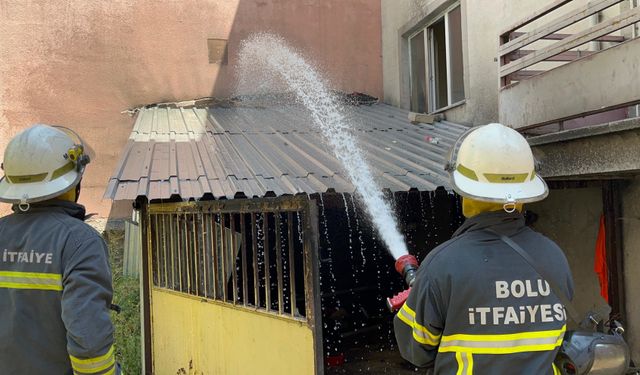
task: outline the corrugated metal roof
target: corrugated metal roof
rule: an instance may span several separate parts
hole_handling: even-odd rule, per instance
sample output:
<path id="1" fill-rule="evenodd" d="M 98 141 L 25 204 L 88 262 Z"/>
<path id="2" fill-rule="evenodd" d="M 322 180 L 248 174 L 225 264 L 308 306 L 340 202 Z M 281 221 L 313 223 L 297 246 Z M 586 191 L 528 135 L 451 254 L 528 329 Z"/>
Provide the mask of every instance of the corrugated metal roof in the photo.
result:
<path id="1" fill-rule="evenodd" d="M 237 196 L 258 197 L 273 195 L 325 192 L 330 189 L 340 192 L 354 192 L 354 187 L 347 180 L 340 164 L 325 145 L 321 133 L 313 125 L 308 114 L 301 106 L 280 106 L 264 108 L 232 107 L 228 108 L 179 108 L 153 107 L 140 110 L 130 137 L 117 168 L 108 185 L 105 197 L 116 200 L 127 200 L 145 196 L 149 199 L 167 199 L 176 194 L 183 199 L 199 199 L 205 196 L 231 199 Z M 445 157 L 454 141 L 467 128 L 448 122 L 413 125 L 407 119 L 408 112 L 385 104 L 348 107 L 349 116 L 354 126 L 354 131 L 381 187 L 395 191 L 406 191 L 412 188 L 420 190 L 432 190 L 440 186 L 448 188 L 448 178 L 443 166 Z"/>

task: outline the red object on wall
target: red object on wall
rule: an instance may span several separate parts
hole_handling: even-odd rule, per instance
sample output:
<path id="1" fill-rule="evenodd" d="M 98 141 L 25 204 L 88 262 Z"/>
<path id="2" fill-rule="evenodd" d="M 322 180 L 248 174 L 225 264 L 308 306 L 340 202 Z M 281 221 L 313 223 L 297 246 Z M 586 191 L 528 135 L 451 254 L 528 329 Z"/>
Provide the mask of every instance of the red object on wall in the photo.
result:
<path id="1" fill-rule="evenodd" d="M 609 304 L 608 289 L 608 269 L 606 259 L 606 237 L 604 215 L 601 214 L 599 230 L 596 242 L 594 266 L 594 270 L 598 276 L 600 287 L 600 294 Z"/>

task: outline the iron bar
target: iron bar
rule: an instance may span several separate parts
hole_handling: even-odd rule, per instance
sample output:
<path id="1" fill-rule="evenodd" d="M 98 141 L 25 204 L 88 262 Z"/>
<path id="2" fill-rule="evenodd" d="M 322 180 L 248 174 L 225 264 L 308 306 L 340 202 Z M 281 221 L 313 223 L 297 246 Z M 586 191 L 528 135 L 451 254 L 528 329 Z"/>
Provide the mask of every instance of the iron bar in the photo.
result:
<path id="1" fill-rule="evenodd" d="M 282 251 L 281 246 L 281 215 L 278 211 L 275 215 L 275 248 L 276 261 L 277 281 L 278 303 L 278 310 L 279 314 L 283 314 L 284 310 L 283 281 Z"/>
<path id="2" fill-rule="evenodd" d="M 236 266 L 237 254 L 236 250 L 237 246 L 237 238 L 235 228 L 235 214 L 229 214 L 230 226 L 230 247 L 231 267 L 233 294 L 233 303 L 236 304 L 238 300 L 237 272 L 237 264 Z"/>
<path id="3" fill-rule="evenodd" d="M 152 255 L 155 256 L 155 267 L 153 271 L 153 281 L 155 286 L 160 286 L 160 260 L 158 254 L 159 238 L 160 232 L 158 229 L 158 215 L 153 215 L 153 227 L 155 230 L 155 240 L 152 244 Z"/>
<path id="4" fill-rule="evenodd" d="M 270 273 L 269 238 L 269 226 L 268 228 L 269 214 L 267 213 L 263 213 L 263 243 L 265 278 L 265 306 L 267 311 L 271 310 L 271 293 Z"/>
<path id="5" fill-rule="evenodd" d="M 292 212 L 287 212 L 288 238 L 289 267 L 290 273 L 289 279 L 290 285 L 289 287 L 290 291 L 290 297 L 291 315 L 292 317 L 296 315 L 297 306 L 296 305 L 296 289 L 295 266 L 295 254 L 294 239 L 293 221 L 294 221 Z"/>
<path id="6" fill-rule="evenodd" d="M 221 264 L 222 278 L 221 282 L 223 301 L 227 302 L 227 274 L 226 269 L 227 249 L 225 229 L 225 213 L 220 214 L 220 231 L 221 245 L 220 249 L 222 255 L 221 260 L 222 266 Z"/>
<path id="7" fill-rule="evenodd" d="M 206 229 L 206 224 L 205 220 L 206 214 L 200 212 L 199 216 L 200 218 L 201 242 L 202 246 L 201 250 L 202 254 L 203 280 L 203 295 L 208 298 L 208 279 L 210 275 L 207 268 L 207 257 L 206 234 L 207 230 Z"/>
<path id="8" fill-rule="evenodd" d="M 161 214 L 162 222 L 162 229 L 161 233 L 163 234 L 163 247 L 162 245 L 163 253 L 163 263 L 164 267 L 163 274 L 163 287 L 168 287 L 168 283 L 167 250 L 167 243 L 166 230 L 167 224 L 166 226 L 167 215 L 163 214 Z"/>
<path id="9" fill-rule="evenodd" d="M 313 333 L 315 354 L 315 362 L 316 374 L 324 374 L 322 323 L 321 311 L 319 269 L 318 235 L 319 231 L 318 224 L 318 208 L 315 200 L 308 200 L 303 214 L 304 224 L 303 236 L 304 246 L 303 253 L 305 265 L 305 313 L 309 325 Z"/>
<path id="10" fill-rule="evenodd" d="M 146 202 L 136 201 L 136 205 L 141 208 L 140 217 L 140 224 L 142 241 L 141 242 L 142 247 L 141 294 L 142 316 L 141 329 L 143 338 L 142 342 L 143 360 L 144 367 L 149 373 L 153 373 L 153 367 L 152 356 L 153 350 L 152 343 L 151 314 L 152 298 L 151 294 L 152 284 L 152 278 L 150 274 L 152 264 L 151 238 L 152 229 L 150 213 L 148 212 L 149 206 Z"/>
<path id="11" fill-rule="evenodd" d="M 175 240 L 174 235 L 175 233 L 174 216 L 170 214 L 169 219 L 169 225 L 170 229 L 169 234 L 169 239 L 171 259 L 171 284 L 170 288 L 175 290 L 176 286 L 175 279 L 175 272 L 176 268 L 175 255 L 176 250 L 175 245 Z"/>
<path id="12" fill-rule="evenodd" d="M 193 213 L 191 216 L 192 223 L 192 244 L 193 262 L 194 283 L 194 287 L 195 295 L 200 296 L 200 280 L 201 276 L 199 274 L 200 257 L 199 253 L 199 248 L 197 239 L 196 222 L 197 213 Z"/>
<path id="13" fill-rule="evenodd" d="M 242 285 L 243 291 L 242 295 L 244 307 L 248 305 L 248 291 L 247 260 L 247 252 L 246 229 L 246 225 L 245 221 L 246 219 L 245 214 L 240 213 L 240 217 L 241 235 L 242 257 L 242 261 L 241 265 L 242 269 Z"/>
<path id="14" fill-rule="evenodd" d="M 184 245 L 186 264 L 187 280 L 187 292 L 192 294 L 192 279 L 191 258 L 192 258 L 190 248 L 190 238 L 189 234 L 188 217 L 186 212 L 184 215 L 184 237 L 185 247 Z"/>
<path id="15" fill-rule="evenodd" d="M 211 251 L 213 266 L 213 293 L 214 299 L 219 299 L 218 290 L 218 256 L 217 237 L 216 214 L 212 214 L 210 220 L 211 229 L 210 233 L 211 239 Z"/>
<path id="16" fill-rule="evenodd" d="M 259 278 L 258 255 L 257 257 L 258 250 L 257 243 L 258 241 L 257 232 L 256 213 L 251 212 L 251 229 L 252 237 L 253 265 L 254 299 L 254 304 L 256 307 L 260 307 L 260 297 L 259 282 Z"/>

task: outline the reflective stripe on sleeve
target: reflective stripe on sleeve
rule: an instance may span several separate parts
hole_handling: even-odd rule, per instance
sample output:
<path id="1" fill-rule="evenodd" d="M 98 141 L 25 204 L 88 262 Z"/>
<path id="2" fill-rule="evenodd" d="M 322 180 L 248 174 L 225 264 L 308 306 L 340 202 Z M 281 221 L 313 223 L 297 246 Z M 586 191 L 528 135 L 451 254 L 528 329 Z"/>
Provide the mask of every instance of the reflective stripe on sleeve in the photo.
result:
<path id="1" fill-rule="evenodd" d="M 474 354 L 507 354 L 536 351 L 546 351 L 553 350 L 562 344 L 564 333 L 566 329 L 566 325 L 558 330 L 527 332 L 511 334 L 485 335 L 478 335 L 458 334 L 447 336 L 442 336 L 439 348 L 439 352 L 466 352 Z"/>
<path id="2" fill-rule="evenodd" d="M 556 375 L 560 375 L 560 372 L 554 363 L 552 365 L 553 370 L 553 374 Z"/>
<path id="3" fill-rule="evenodd" d="M 85 359 L 81 359 L 70 355 L 71 364 L 75 375 L 95 374 L 99 373 L 102 374 L 103 371 L 110 370 L 103 374 L 115 374 L 115 363 L 114 348 L 112 345 L 107 353 L 101 356 Z"/>
<path id="4" fill-rule="evenodd" d="M 440 335 L 436 335 L 432 333 L 424 326 L 416 322 L 415 317 L 415 312 L 410 308 L 405 303 L 399 311 L 397 317 L 403 322 L 412 328 L 413 334 L 413 338 L 419 343 L 433 346 L 437 346 L 440 342 Z"/>
<path id="5" fill-rule="evenodd" d="M 473 371 L 473 358 L 472 354 L 464 352 L 456 352 L 455 354 L 458 365 L 458 369 L 455 375 L 472 375 Z"/>
<path id="6" fill-rule="evenodd" d="M 62 291 L 62 277 L 60 274 L 10 271 L 9 271 L 0 271 L 0 288 L 17 289 L 49 290 L 58 291 Z"/>

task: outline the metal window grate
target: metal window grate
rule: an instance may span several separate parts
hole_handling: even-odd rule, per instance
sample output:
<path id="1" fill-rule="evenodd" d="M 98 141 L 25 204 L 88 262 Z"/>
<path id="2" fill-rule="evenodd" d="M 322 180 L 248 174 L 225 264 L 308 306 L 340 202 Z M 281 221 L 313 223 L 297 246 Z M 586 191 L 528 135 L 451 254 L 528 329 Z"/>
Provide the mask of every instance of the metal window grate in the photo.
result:
<path id="1" fill-rule="evenodd" d="M 308 246 L 305 230 L 308 226 L 305 210 L 300 200 L 293 200 L 287 204 L 248 209 L 238 206 L 238 211 L 231 211 L 221 204 L 209 203 L 193 203 L 151 204 L 148 213 L 148 234 L 151 272 L 154 286 L 206 299 L 215 300 L 295 318 L 304 318 L 306 314 L 305 292 L 309 286 L 307 269 L 311 254 L 305 250 Z"/>

